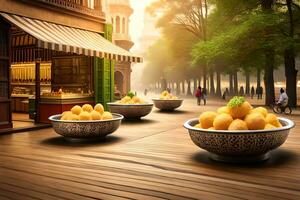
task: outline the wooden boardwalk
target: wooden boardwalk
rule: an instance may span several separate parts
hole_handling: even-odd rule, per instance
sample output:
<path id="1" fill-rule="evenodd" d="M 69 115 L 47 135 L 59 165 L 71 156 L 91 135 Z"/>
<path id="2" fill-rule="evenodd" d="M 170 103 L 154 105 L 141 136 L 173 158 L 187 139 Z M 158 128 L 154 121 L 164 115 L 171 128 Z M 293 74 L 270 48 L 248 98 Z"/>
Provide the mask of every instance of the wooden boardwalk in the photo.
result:
<path id="1" fill-rule="evenodd" d="M 114 134 L 103 141 L 97 141 L 82 143 L 73 143 L 67 142 L 49 129 L 11 135 L 0 136 L 0 199 L 40 199 L 44 200 L 67 199 L 83 200 L 88 199 L 207 199 L 216 199 L 220 200 L 233 199 L 300 199 L 300 142 L 299 127 L 295 128 L 291 133 L 287 142 L 279 149 L 272 152 L 272 158 L 268 161 L 260 164 L 250 165 L 234 165 L 218 163 L 209 160 L 206 152 L 195 146 L 191 141 L 187 132 L 182 126 L 183 122 L 190 118 L 197 117 L 204 109 L 214 109 L 221 103 L 213 102 L 208 107 L 196 107 L 188 99 L 181 110 L 171 114 L 158 112 L 154 110 L 152 114 L 140 123 L 132 122 L 124 122 L 121 128 Z M 300 114 L 296 114 L 290 118 L 300 125 Z"/>

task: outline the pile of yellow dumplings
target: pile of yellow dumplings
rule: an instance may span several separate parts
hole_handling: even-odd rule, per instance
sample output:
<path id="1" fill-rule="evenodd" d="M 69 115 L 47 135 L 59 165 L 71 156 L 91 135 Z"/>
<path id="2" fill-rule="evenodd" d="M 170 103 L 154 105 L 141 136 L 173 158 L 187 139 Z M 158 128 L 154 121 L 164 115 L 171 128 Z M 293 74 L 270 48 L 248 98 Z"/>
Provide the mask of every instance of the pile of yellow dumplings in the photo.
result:
<path id="1" fill-rule="evenodd" d="M 159 99 L 162 100 L 176 100 L 179 99 L 175 96 L 171 94 L 167 91 L 163 91 L 161 94 Z"/>
<path id="2" fill-rule="evenodd" d="M 144 101 L 138 97 L 137 96 L 129 97 L 131 96 L 126 96 L 124 97 L 119 101 L 116 103 L 123 104 L 142 104 L 146 102 Z"/>
<path id="3" fill-rule="evenodd" d="M 239 130 L 267 130 L 274 129 L 282 127 L 282 126 L 278 119 L 276 115 L 272 113 L 268 113 L 267 109 L 263 107 L 259 107 L 255 108 L 252 107 L 249 102 L 245 101 L 244 97 L 233 97 L 226 106 L 220 107 L 216 112 L 210 111 L 204 112 L 200 115 L 199 119 L 199 123 L 194 127 L 197 128 L 213 130 L 232 130 L 230 131 Z"/>
<path id="4" fill-rule="evenodd" d="M 96 104 L 93 108 L 90 104 L 84 104 L 82 107 L 77 105 L 73 107 L 72 108 L 70 111 L 66 111 L 62 113 L 61 121 L 62 120 L 73 121 L 77 121 L 81 120 L 82 121 L 101 120 L 106 120 L 113 119 L 113 115 L 109 112 L 105 111 L 103 105 L 99 103 L 100 104 Z"/>

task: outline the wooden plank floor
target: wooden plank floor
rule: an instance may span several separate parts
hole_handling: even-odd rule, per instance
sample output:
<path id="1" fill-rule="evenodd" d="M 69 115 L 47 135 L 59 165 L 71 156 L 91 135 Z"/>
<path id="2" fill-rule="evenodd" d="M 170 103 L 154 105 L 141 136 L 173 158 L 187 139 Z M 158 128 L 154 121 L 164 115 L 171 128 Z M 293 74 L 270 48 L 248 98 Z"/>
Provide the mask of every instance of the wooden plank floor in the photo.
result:
<path id="1" fill-rule="evenodd" d="M 103 141 L 97 141 L 82 143 L 71 143 L 66 141 L 51 129 L 0 136 L 0 199 L 77 199 L 214 199 L 300 199 L 300 139 L 298 126 L 292 131 L 286 143 L 280 148 L 272 152 L 272 158 L 264 163 L 248 165 L 233 165 L 213 162 L 207 157 L 207 153 L 194 145 L 182 125 L 185 120 L 198 116 L 201 111 L 208 109 L 215 109 L 223 102 L 212 102 L 206 107 L 198 107 L 193 105 L 194 101 L 186 100 L 181 110 L 172 114 L 160 113 L 156 110 L 141 122 L 124 122 L 117 132 Z M 300 111 L 296 111 L 290 118 L 300 125 Z"/>

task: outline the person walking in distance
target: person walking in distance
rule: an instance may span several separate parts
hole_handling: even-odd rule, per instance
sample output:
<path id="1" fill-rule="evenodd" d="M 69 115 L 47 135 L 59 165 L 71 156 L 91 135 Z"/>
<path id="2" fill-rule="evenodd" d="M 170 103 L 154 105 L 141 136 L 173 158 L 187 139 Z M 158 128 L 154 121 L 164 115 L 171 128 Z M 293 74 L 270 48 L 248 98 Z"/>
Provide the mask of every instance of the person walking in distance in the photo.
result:
<path id="1" fill-rule="evenodd" d="M 207 93 L 207 92 L 206 88 L 203 88 L 202 91 L 202 98 L 204 102 L 204 105 L 206 105 Z"/>
<path id="2" fill-rule="evenodd" d="M 196 99 L 197 97 L 197 105 L 200 105 L 201 104 L 202 92 L 202 88 L 200 86 L 196 89 L 195 94 Z"/>
<path id="3" fill-rule="evenodd" d="M 263 88 L 261 85 L 258 89 L 258 99 L 262 99 L 263 93 Z"/>

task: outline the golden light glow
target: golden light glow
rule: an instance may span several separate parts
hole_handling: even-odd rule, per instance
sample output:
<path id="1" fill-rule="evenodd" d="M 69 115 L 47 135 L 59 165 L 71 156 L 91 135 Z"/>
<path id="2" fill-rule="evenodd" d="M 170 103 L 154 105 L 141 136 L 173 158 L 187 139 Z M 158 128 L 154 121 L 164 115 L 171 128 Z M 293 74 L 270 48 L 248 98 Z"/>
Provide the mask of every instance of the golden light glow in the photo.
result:
<path id="1" fill-rule="evenodd" d="M 132 50 L 133 51 L 139 51 L 140 45 L 140 41 L 139 41 L 142 35 L 144 24 L 144 18 L 145 8 L 153 2 L 156 0 L 130 0 L 131 6 L 133 8 L 134 12 L 131 17 L 130 20 L 130 34 L 132 39 L 135 44 Z"/>

